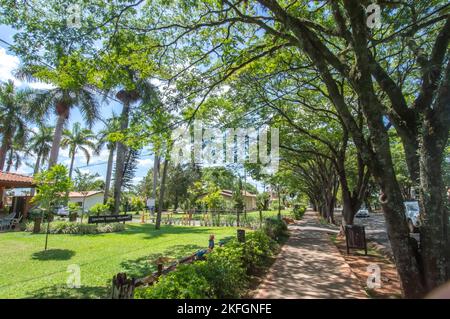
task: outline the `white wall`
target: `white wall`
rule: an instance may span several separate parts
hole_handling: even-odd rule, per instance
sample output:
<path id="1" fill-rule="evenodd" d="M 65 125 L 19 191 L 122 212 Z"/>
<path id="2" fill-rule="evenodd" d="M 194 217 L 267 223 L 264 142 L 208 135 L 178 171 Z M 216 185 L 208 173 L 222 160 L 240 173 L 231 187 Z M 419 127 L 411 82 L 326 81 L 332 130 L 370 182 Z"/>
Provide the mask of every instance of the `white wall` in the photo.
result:
<path id="1" fill-rule="evenodd" d="M 103 199 L 104 195 L 103 193 L 99 193 L 88 197 L 86 197 L 84 207 L 85 211 L 89 211 L 90 208 L 94 205 L 98 203 L 103 203 Z M 71 202 L 77 203 L 81 203 L 83 202 L 83 198 L 81 197 L 73 197 L 68 200 Z M 82 204 L 79 206 L 82 207 Z"/>

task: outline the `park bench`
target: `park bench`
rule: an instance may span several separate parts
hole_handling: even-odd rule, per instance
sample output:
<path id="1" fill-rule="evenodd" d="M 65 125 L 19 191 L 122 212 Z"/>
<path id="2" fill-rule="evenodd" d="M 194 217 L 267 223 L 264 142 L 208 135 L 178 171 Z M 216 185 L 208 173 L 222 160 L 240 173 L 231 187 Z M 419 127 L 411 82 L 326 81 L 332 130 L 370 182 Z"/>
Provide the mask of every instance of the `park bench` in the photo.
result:
<path id="1" fill-rule="evenodd" d="M 351 248 L 352 249 L 364 249 L 365 253 L 366 256 L 367 254 L 367 244 L 366 239 L 365 228 L 364 226 L 356 225 L 346 225 L 344 229 L 345 231 L 346 244 L 347 250 L 347 254 L 349 254 Z"/>
<path id="2" fill-rule="evenodd" d="M 22 216 L 17 217 L 19 218 L 15 218 L 16 213 L 14 212 L 9 214 L 3 218 L 0 219 L 0 230 L 9 230 L 11 229 L 19 223 L 22 217 Z"/>

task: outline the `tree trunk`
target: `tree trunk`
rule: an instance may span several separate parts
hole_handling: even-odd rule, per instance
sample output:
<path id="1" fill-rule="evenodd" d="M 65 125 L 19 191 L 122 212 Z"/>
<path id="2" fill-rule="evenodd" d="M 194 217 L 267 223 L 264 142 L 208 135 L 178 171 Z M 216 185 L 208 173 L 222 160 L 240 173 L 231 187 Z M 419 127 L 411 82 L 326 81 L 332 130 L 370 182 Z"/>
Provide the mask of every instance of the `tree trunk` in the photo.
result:
<path id="1" fill-rule="evenodd" d="M 5 164 L 8 150 L 10 147 L 11 142 L 11 138 L 8 136 L 4 136 L 2 140 L 2 144 L 0 148 L 0 171 L 3 171 Z"/>
<path id="2" fill-rule="evenodd" d="M 73 178 L 72 177 L 73 168 L 75 156 L 76 149 L 74 149 L 71 153 L 71 159 L 69 171 L 69 179 Z"/>
<path id="3" fill-rule="evenodd" d="M 13 162 L 13 158 L 14 150 L 11 146 L 9 150 L 9 155 L 8 159 L 7 164 L 6 172 L 10 172 Z"/>
<path id="4" fill-rule="evenodd" d="M 277 188 L 278 204 L 278 212 L 277 216 L 280 221 L 281 219 L 281 198 L 280 194 L 279 185 Z"/>
<path id="5" fill-rule="evenodd" d="M 69 109 L 67 109 L 59 114 L 55 128 L 53 141 L 49 159 L 48 167 L 49 169 L 56 164 L 58 159 L 61 141 L 64 125 L 69 113 Z"/>
<path id="6" fill-rule="evenodd" d="M 124 170 L 125 159 L 126 147 L 123 143 L 117 141 L 116 164 L 115 176 L 114 185 L 114 210 L 115 214 L 119 214 L 121 199 L 121 192 Z M 123 102 L 123 107 L 120 122 L 120 131 L 125 132 L 128 127 L 129 116 L 130 102 L 125 98 Z"/>
<path id="7" fill-rule="evenodd" d="M 431 290 L 441 285 L 447 281 L 449 277 L 448 269 L 450 261 L 449 254 L 450 250 L 449 246 L 448 233 L 449 214 L 446 205 L 447 199 L 445 186 L 443 180 L 442 164 L 444 159 L 443 152 L 447 144 L 448 138 L 448 126 L 442 125 L 445 120 L 438 118 L 440 116 L 431 111 L 426 114 L 424 119 L 420 153 L 420 202 L 421 220 L 422 224 L 420 228 L 421 234 L 420 239 L 421 252 L 425 282 L 428 290 Z"/>
<path id="8" fill-rule="evenodd" d="M 175 211 L 178 207 L 178 200 L 179 202 L 178 198 L 178 194 L 175 195 L 174 204 L 174 209 Z"/>
<path id="9" fill-rule="evenodd" d="M 160 160 L 159 156 L 158 156 L 155 151 L 154 161 L 153 176 L 153 182 L 152 195 L 156 202 L 156 192 L 158 176 L 159 168 L 159 164 Z"/>
<path id="10" fill-rule="evenodd" d="M 165 182 L 167 173 L 168 159 L 167 154 L 164 160 L 164 165 L 163 172 L 161 180 L 160 191 L 158 205 L 158 211 L 155 225 L 155 229 L 160 229 L 160 225 L 161 221 L 163 206 L 164 196 L 165 186 Z"/>
<path id="11" fill-rule="evenodd" d="M 37 158 L 34 168 L 33 175 L 36 175 L 39 171 L 41 159 L 41 155 L 39 152 Z M 30 195 L 32 198 L 35 194 L 35 188 L 33 188 L 35 187 L 31 188 Z"/>
<path id="12" fill-rule="evenodd" d="M 105 185 L 104 196 L 103 203 L 106 204 L 108 200 L 109 196 L 110 187 L 111 181 L 112 172 L 114 156 L 114 147 L 111 145 L 109 152 L 109 156 L 108 159 L 106 176 Z"/>

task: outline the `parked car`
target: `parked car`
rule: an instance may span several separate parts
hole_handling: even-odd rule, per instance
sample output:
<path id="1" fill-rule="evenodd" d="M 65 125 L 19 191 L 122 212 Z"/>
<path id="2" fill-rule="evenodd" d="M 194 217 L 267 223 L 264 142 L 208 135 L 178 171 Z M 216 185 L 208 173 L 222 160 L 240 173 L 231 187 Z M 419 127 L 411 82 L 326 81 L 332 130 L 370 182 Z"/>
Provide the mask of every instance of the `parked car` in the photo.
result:
<path id="1" fill-rule="evenodd" d="M 419 232 L 420 222 L 420 212 L 419 205 L 417 201 L 406 201 L 405 203 L 404 201 L 405 210 L 406 220 L 408 224 L 408 227 L 411 233 L 415 233 Z"/>
<path id="2" fill-rule="evenodd" d="M 62 216 L 69 216 L 69 211 L 68 207 L 67 207 L 62 206 L 58 208 L 56 214 Z"/>
<path id="3" fill-rule="evenodd" d="M 359 218 L 363 218 L 370 217 L 369 211 L 367 209 L 363 208 L 361 209 L 359 209 L 357 213 L 356 212 L 355 217 Z"/>

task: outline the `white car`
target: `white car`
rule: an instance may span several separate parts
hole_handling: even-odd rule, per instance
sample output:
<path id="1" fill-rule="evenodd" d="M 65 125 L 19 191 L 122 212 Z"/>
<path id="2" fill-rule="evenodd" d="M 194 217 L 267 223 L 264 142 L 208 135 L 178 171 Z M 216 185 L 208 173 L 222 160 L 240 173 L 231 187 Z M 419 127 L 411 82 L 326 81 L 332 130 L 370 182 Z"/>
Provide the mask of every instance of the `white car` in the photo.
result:
<path id="1" fill-rule="evenodd" d="M 408 227 L 411 233 L 415 233 L 419 231 L 420 223 L 420 212 L 419 205 L 417 201 L 406 201 L 405 203 L 404 201 L 405 210 L 406 220 L 408 224 Z"/>
<path id="2" fill-rule="evenodd" d="M 357 213 L 356 212 L 355 217 L 360 218 L 370 217 L 369 212 L 367 209 L 363 208 L 361 209 L 359 209 Z"/>
<path id="3" fill-rule="evenodd" d="M 67 207 L 59 207 L 57 210 L 56 214 L 60 216 L 67 216 L 69 215 L 69 211 Z"/>

